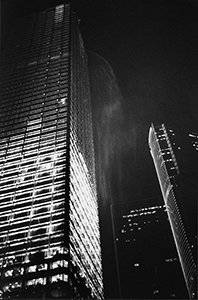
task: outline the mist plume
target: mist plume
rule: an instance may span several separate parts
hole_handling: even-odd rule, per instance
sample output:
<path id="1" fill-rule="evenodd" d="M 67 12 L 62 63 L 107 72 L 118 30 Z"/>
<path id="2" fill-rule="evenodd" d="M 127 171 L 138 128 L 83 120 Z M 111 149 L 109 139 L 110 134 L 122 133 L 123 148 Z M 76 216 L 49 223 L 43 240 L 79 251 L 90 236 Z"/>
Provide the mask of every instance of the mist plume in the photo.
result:
<path id="1" fill-rule="evenodd" d="M 111 166 L 115 160 L 116 152 L 120 146 L 119 136 L 120 134 L 120 129 L 122 125 L 121 93 L 118 87 L 116 79 L 112 69 L 105 59 L 94 53 L 89 52 L 89 65 L 90 85 L 92 109 L 93 121 L 94 138 L 96 162 L 96 173 L 98 184 L 99 199 L 103 202 L 111 202 L 112 194 L 110 180 L 111 182 Z"/>

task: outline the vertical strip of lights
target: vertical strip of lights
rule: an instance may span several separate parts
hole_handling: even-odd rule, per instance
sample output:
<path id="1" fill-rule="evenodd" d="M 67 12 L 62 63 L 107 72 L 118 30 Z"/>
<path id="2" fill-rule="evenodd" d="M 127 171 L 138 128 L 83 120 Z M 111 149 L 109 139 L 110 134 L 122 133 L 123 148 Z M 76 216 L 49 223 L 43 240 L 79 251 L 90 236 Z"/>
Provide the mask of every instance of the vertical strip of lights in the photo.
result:
<path id="1" fill-rule="evenodd" d="M 74 265 L 79 265 L 81 277 L 85 278 L 85 283 L 87 287 L 91 288 L 92 296 L 99 299 L 103 298 L 103 288 L 100 239 L 98 209 L 96 188 L 95 175 L 94 156 L 91 113 L 87 63 L 87 58 L 84 44 L 76 22 L 76 17 L 74 14 L 70 17 L 73 18 L 73 27 L 71 41 L 71 89 L 70 132 L 70 251 L 72 259 Z"/>
<path id="2" fill-rule="evenodd" d="M 164 125 L 156 129 L 152 124 L 150 129 L 149 136 L 149 144 L 151 152 L 158 178 L 164 201 L 166 206 L 169 219 L 173 235 L 181 265 L 186 283 L 187 289 L 188 289 L 189 297 L 193 299 L 195 296 L 195 288 L 196 266 L 193 259 L 190 247 L 188 242 L 183 224 L 175 196 L 174 189 L 174 185 L 171 179 L 177 174 L 178 170 L 177 162 L 172 149 L 171 144 L 169 140 L 167 131 Z"/>

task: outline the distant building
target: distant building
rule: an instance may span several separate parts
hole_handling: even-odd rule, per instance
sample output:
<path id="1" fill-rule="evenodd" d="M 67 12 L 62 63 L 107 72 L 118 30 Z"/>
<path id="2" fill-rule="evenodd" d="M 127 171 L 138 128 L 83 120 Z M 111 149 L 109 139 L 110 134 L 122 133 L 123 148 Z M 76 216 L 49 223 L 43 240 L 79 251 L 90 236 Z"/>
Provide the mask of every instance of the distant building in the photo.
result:
<path id="1" fill-rule="evenodd" d="M 71 10 L 70 5 L 61 5 L 54 8 L 15 21 L 5 49 L 1 67 L 0 139 L 0 289 L 0 298 L 69 298 L 76 299 L 103 298 L 103 278 L 102 274 L 98 208 L 96 189 L 94 157 L 87 60 L 86 52 L 78 26 L 77 18 Z"/>
<path id="2" fill-rule="evenodd" d="M 198 134 L 191 132 L 184 131 L 168 128 L 163 124 L 160 126 L 151 125 L 149 136 L 149 143 L 160 186 L 167 211 L 175 243 L 189 294 L 189 297 L 193 299 L 197 297 L 197 277 L 196 273 L 197 253 L 197 204 L 198 178 L 197 174 L 198 158 Z"/>
<path id="3" fill-rule="evenodd" d="M 114 234 L 116 256 L 121 298 L 126 299 L 186 299 L 188 295 L 177 253 L 175 245 L 173 241 L 172 235 L 165 206 L 162 199 L 152 198 L 147 200 L 112 205 L 111 209 Z"/>

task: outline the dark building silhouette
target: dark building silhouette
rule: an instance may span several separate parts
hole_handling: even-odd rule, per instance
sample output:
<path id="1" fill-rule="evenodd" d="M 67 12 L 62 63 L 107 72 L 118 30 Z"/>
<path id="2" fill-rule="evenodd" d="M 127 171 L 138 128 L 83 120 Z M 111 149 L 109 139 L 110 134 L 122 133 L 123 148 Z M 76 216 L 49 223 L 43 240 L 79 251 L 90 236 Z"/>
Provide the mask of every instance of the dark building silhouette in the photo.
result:
<path id="1" fill-rule="evenodd" d="M 162 193 L 164 201 L 167 211 L 174 239 L 184 276 L 189 295 L 189 297 L 193 299 L 197 297 L 197 273 L 196 269 L 197 259 L 197 199 L 198 178 L 197 173 L 198 151 L 198 134 L 191 131 L 174 129 L 167 127 L 163 124 L 159 126 L 151 125 L 149 136 L 149 142 L 151 153 L 153 159 Z"/>
<path id="2" fill-rule="evenodd" d="M 1 69 L 0 139 L 0 251 L 0 291 L 2 298 L 29 298 L 69 298 L 80 299 L 95 298 L 99 299 L 103 298 L 103 284 L 97 196 L 96 189 L 94 157 L 87 60 L 87 56 L 81 35 L 79 31 L 77 18 L 71 10 L 70 5 L 61 5 L 42 12 L 19 19 L 15 21 L 4 50 Z"/>
<path id="3" fill-rule="evenodd" d="M 173 240 L 166 209 L 162 199 L 154 198 L 149 198 L 144 200 L 128 203 L 124 203 L 112 205 L 112 218 L 114 231 L 115 249 L 117 257 L 117 263 L 121 298 L 126 299 L 187 299 L 188 295 L 177 253 Z"/>

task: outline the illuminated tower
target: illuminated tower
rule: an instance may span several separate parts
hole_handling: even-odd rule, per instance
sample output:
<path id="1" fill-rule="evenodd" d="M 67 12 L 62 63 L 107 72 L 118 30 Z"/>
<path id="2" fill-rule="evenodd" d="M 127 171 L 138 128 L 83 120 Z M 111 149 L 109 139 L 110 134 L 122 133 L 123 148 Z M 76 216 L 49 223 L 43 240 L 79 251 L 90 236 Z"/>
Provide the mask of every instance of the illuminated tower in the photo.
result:
<path id="1" fill-rule="evenodd" d="M 186 133 L 182 131 L 175 131 L 162 125 L 157 127 L 151 126 L 149 134 L 149 145 L 156 170 L 164 201 L 167 211 L 175 243 L 183 272 L 190 299 L 196 298 L 196 272 L 197 250 L 197 186 L 198 188 L 197 173 L 198 135 L 194 133 Z"/>
<path id="2" fill-rule="evenodd" d="M 54 8 L 15 21 L 4 52 L 2 67 L 0 122 L 0 206 L 0 249 L 1 297 L 18 297 L 69 298 L 103 298 L 103 291 L 98 209 L 96 189 L 92 126 L 86 51 L 79 31 L 77 18 L 68 5 L 61 5 Z"/>

